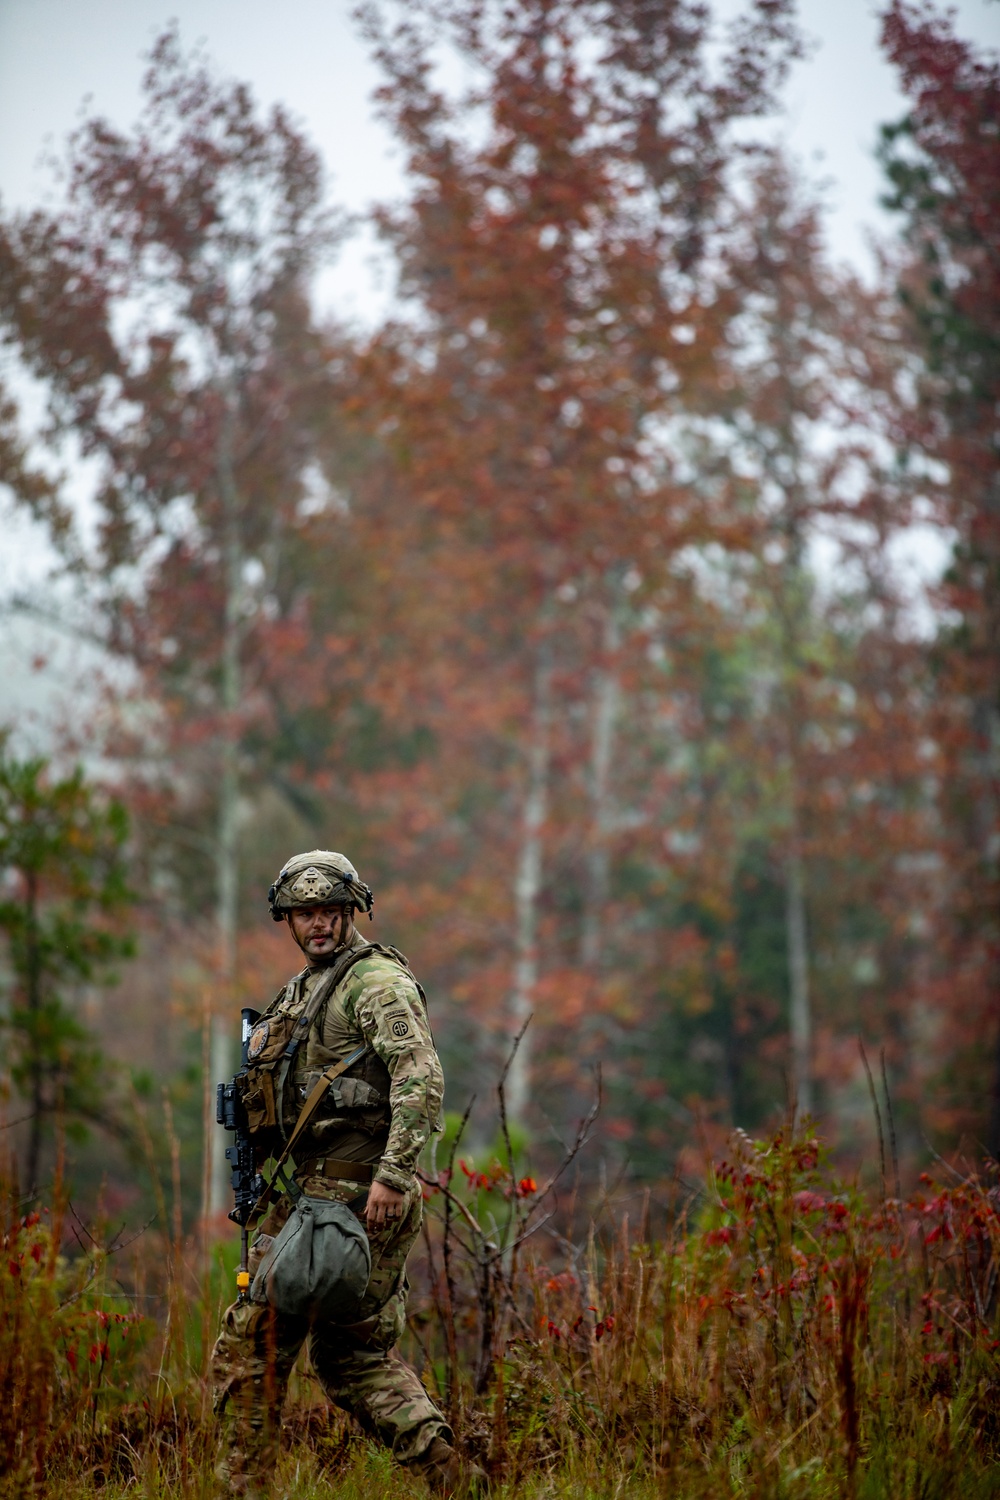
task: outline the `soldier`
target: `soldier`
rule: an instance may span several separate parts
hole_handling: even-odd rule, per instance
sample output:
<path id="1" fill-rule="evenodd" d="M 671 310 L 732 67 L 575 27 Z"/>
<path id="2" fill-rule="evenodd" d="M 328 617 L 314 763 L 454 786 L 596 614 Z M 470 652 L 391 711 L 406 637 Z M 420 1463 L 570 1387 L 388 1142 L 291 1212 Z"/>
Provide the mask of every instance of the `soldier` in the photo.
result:
<path id="1" fill-rule="evenodd" d="M 328 1397 L 390 1447 L 398 1462 L 426 1477 L 433 1489 L 449 1495 L 463 1479 L 451 1431 L 413 1370 L 391 1351 L 405 1326 L 405 1260 L 421 1226 L 422 1196 L 415 1174 L 417 1159 L 430 1134 L 439 1128 L 444 1083 L 420 988 L 401 954 L 366 941 L 354 926 L 354 912 L 371 910 L 372 895 L 343 854 L 316 849 L 289 859 L 268 894 L 272 918 L 286 922 L 307 966 L 284 987 L 255 1025 L 248 1052 L 266 1069 L 272 1040 L 312 1006 L 316 1015 L 286 1077 L 276 1064 L 268 1087 L 277 1139 L 288 1139 L 303 1101 L 324 1069 L 368 1044 L 368 1051 L 330 1090 L 295 1150 L 295 1180 L 307 1196 L 348 1203 L 366 1227 L 372 1270 L 357 1322 L 339 1326 L 280 1316 L 273 1308 L 250 1301 L 237 1302 L 226 1311 L 212 1361 L 215 1408 L 221 1420 L 223 1451 L 218 1473 L 231 1494 L 250 1498 L 269 1494 L 279 1447 L 280 1415 L 291 1368 L 307 1338 L 312 1366 Z M 251 1276 L 293 1209 L 285 1194 L 260 1222 L 250 1253 Z"/>

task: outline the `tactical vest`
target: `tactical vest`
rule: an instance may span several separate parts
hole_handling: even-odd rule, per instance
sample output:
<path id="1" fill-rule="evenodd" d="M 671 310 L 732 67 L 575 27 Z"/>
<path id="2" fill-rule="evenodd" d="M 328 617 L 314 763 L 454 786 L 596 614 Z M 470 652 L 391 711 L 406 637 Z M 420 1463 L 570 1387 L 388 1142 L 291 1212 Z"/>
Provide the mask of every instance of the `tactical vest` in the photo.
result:
<path id="1" fill-rule="evenodd" d="M 318 978 L 305 1008 L 297 1015 L 276 1009 L 294 986 L 301 985 L 310 971 L 305 970 L 281 990 L 254 1025 L 249 1042 L 247 1073 L 237 1078 L 252 1140 L 262 1157 L 276 1153 L 292 1134 L 303 1105 L 323 1069 L 306 1072 L 300 1079 L 294 1078 L 296 1057 L 328 1000 L 355 964 L 377 953 L 388 957 L 400 966 L 424 996 L 404 956 L 392 947 L 372 943 L 348 950 Z M 373 1135 L 387 1135 L 391 1122 L 389 1070 L 368 1045 L 354 1062 L 331 1086 L 308 1133 L 320 1141 L 332 1139 L 339 1126 Z"/>

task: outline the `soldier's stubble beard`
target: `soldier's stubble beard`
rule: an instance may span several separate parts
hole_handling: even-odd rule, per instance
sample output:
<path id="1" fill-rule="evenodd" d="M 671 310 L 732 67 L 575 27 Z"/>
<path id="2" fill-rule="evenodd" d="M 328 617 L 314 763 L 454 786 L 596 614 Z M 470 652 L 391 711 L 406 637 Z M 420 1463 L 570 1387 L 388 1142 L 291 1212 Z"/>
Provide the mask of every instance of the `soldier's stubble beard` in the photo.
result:
<path id="1" fill-rule="evenodd" d="M 339 907 L 294 908 L 285 915 L 292 937 L 312 967 L 322 967 L 334 961 L 342 947 L 350 942 L 354 934 L 354 920 Z M 342 927 L 345 934 L 341 938 Z"/>

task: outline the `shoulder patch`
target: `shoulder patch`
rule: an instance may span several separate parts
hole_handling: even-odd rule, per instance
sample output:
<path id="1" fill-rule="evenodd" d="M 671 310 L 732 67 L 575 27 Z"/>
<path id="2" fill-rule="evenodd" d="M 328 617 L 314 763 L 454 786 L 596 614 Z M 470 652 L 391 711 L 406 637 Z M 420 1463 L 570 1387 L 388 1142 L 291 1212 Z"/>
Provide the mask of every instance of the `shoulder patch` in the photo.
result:
<path id="1" fill-rule="evenodd" d="M 247 1053 L 248 1059 L 253 1062 L 263 1050 L 268 1040 L 270 1032 L 269 1021 L 265 1018 L 258 1023 L 250 1036 Z"/>

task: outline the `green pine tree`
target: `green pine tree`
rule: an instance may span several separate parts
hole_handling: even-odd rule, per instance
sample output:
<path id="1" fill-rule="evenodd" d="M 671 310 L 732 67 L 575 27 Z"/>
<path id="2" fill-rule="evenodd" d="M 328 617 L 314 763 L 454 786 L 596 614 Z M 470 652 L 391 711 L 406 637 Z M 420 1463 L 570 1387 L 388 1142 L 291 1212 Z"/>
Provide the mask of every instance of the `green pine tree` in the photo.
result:
<path id="1" fill-rule="evenodd" d="M 0 742 L 0 928 L 7 938 L 9 974 L 6 1012 L 0 1023 L 6 1032 L 5 1053 L 12 1083 L 29 1103 L 29 1123 L 23 1181 L 30 1194 L 38 1190 L 45 1123 L 58 1113 L 72 1133 L 83 1134 L 87 1122 L 108 1121 L 105 1071 L 99 1049 L 67 1005 L 66 992 L 72 984 L 108 978 L 108 963 L 132 951 L 132 941 L 122 922 L 130 900 L 122 855 L 129 825 L 124 807 L 88 784 L 80 768 L 60 780 L 42 758 L 18 760 Z"/>

